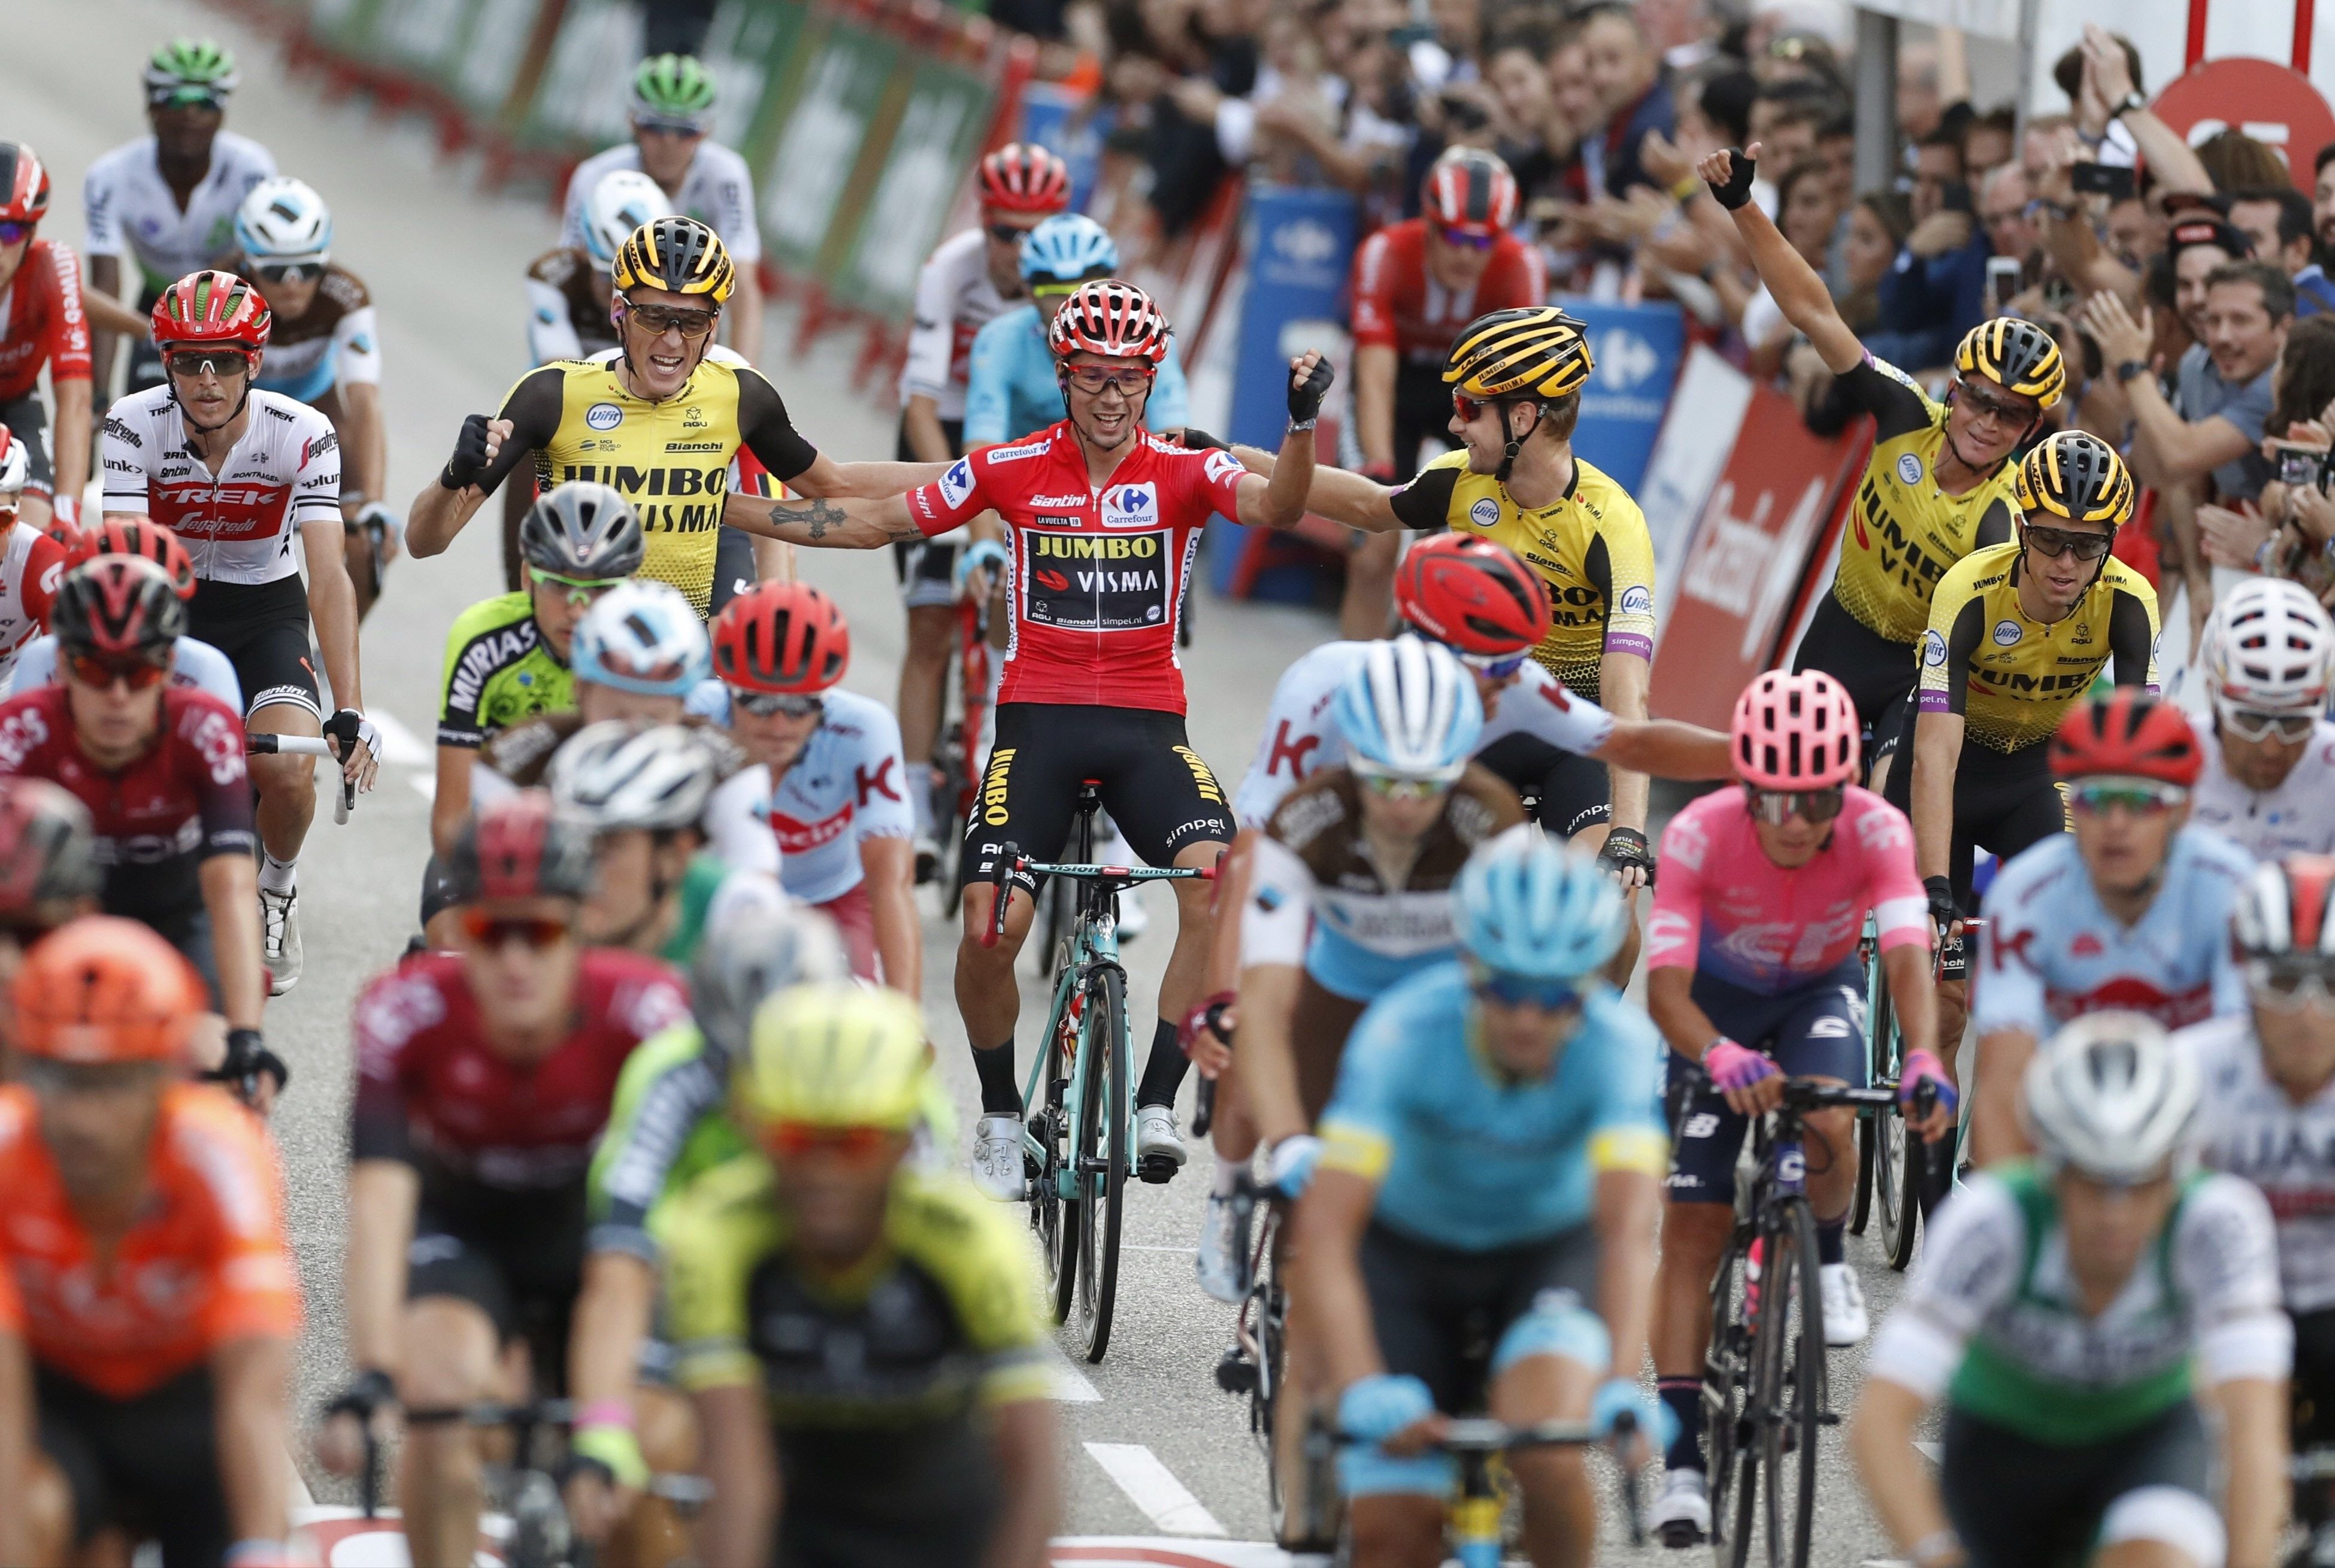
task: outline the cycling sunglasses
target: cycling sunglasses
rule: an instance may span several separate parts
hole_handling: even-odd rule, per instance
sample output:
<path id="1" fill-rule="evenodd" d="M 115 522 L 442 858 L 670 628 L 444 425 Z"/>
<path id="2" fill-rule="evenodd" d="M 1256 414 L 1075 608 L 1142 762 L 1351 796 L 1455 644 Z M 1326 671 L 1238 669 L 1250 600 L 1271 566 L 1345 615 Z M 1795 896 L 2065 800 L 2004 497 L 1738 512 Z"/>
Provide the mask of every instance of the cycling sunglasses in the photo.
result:
<path id="1" fill-rule="evenodd" d="M 248 263 L 248 271 L 259 281 L 276 284 L 303 282 L 324 276 L 326 263 L 317 260 L 290 262 Z"/>
<path id="2" fill-rule="evenodd" d="M 460 916 L 460 928 L 473 944 L 498 952 L 515 941 L 535 953 L 546 950 L 567 939 L 572 929 L 567 921 L 548 916 L 499 916 L 479 907 L 464 908 Z"/>
<path id="3" fill-rule="evenodd" d="M 567 602 L 572 607 L 586 608 L 625 579 L 583 579 L 566 576 L 529 566 L 528 570 L 529 579 L 536 585 L 559 587 L 566 590 Z"/>
<path id="4" fill-rule="evenodd" d="M 1032 232 L 1030 227 L 1011 223 L 995 222 L 984 225 L 984 231 L 990 238 L 1003 244 L 1017 245 Z"/>
<path id="5" fill-rule="evenodd" d="M 1796 815 L 1814 825 L 1826 824 L 1838 817 L 1845 808 L 1845 785 L 1805 791 L 1767 790 L 1746 784 L 1745 789 L 1749 809 L 1755 820 L 1772 827 L 1781 827 Z"/>
<path id="6" fill-rule="evenodd" d="M 1358 771 L 1355 776 L 1370 792 L 1385 799 L 1401 801 L 1421 801 L 1441 798 L 1452 788 L 1450 782 Z"/>
<path id="7" fill-rule="evenodd" d="M 1034 300 L 1066 298 L 1074 294 L 1085 285 L 1078 283 L 1053 283 L 1032 286 L 1028 291 Z"/>
<path id="8" fill-rule="evenodd" d="M 710 129 L 706 123 L 684 119 L 657 119 L 643 118 L 634 120 L 632 123 L 636 133 L 658 134 L 681 138 L 702 138 Z"/>
<path id="9" fill-rule="evenodd" d="M 2312 734 L 2318 721 L 2318 714 L 2273 712 L 2245 709 L 2216 701 L 2215 711 L 2223 727 L 2244 740 L 2258 742 L 2273 737 L 2292 744 L 2305 740 Z"/>
<path id="10" fill-rule="evenodd" d="M 1979 415 L 1991 417 L 2000 422 L 2022 428 L 2038 417 L 2038 409 L 2001 392 L 1982 389 L 1970 377 L 1960 377 L 1956 382 L 1956 400 L 1968 405 Z"/>
<path id="11" fill-rule="evenodd" d="M 148 94 L 149 110 L 193 108 L 224 113 L 226 97 L 214 88 L 188 83 Z"/>
<path id="12" fill-rule="evenodd" d="M 897 1135 L 885 1128 L 867 1126 L 833 1126 L 782 1121 L 766 1129 L 763 1139 L 771 1155 L 783 1159 L 825 1154 L 852 1164 L 871 1164 L 887 1157 L 896 1146 Z"/>
<path id="13" fill-rule="evenodd" d="M 115 659 L 94 655 L 71 655 L 65 662 L 72 679 L 77 683 L 101 691 L 111 690 L 118 682 L 132 692 L 150 690 L 165 680 L 170 673 L 169 662 L 137 659 Z"/>
<path id="14" fill-rule="evenodd" d="M 1114 388 L 1129 398 L 1148 390 L 1158 374 L 1156 367 L 1127 371 L 1106 371 L 1099 366 L 1063 366 L 1063 373 L 1068 381 L 1084 392 L 1098 395 Z"/>
<path id="15" fill-rule="evenodd" d="M 2242 966 L 2255 1002 L 2279 1011 L 2291 1011 L 2314 1002 L 2325 1007 L 2335 1003 L 2335 962 L 2321 955 L 2292 954 L 2281 957 L 2249 959 Z"/>
<path id="16" fill-rule="evenodd" d="M 1533 1006 L 1545 1012 L 1575 1009 L 1582 1003 L 1579 991 L 1569 982 L 1503 972 L 1470 963 L 1468 971 L 1470 988 L 1477 996 L 1509 1007 Z"/>
<path id="17" fill-rule="evenodd" d="M 1455 391 L 1452 395 L 1452 404 L 1456 417 L 1466 423 L 1472 423 L 1483 415 L 1491 405 L 1487 402 L 1472 398 Z"/>
<path id="18" fill-rule="evenodd" d="M 661 335 L 669 330 L 677 331 L 685 339 L 702 338 L 713 333 L 718 321 L 718 311 L 677 308 L 633 302 L 625 296 L 626 318 L 652 335 Z"/>
<path id="19" fill-rule="evenodd" d="M 174 376 L 189 377 L 209 374 L 224 379 L 230 374 L 249 374 L 255 357 L 241 350 L 223 349 L 203 349 L 173 352 L 162 355 L 167 372 Z"/>
<path id="20" fill-rule="evenodd" d="M 2102 815 L 2113 808 L 2120 808 L 2136 815 L 2152 815 L 2173 809 L 2188 799 L 2188 791 L 2180 786 L 2139 779 L 2095 779 L 2076 780 L 2068 786 L 2068 799 L 2074 811 L 2088 815 Z"/>
<path id="21" fill-rule="evenodd" d="M 1517 674 L 1529 658 L 1529 650 L 1499 656 L 1473 653 L 1453 648 L 1449 649 L 1463 665 L 1480 677 L 1496 682 L 1505 681 Z"/>
<path id="22" fill-rule="evenodd" d="M 733 704 L 753 717 L 765 719 L 779 715 L 796 720 L 810 717 L 823 711 L 823 700 L 815 695 L 751 691 L 732 686 L 728 689 Z"/>
<path id="23" fill-rule="evenodd" d="M 13 245 L 26 239 L 34 232 L 35 225 L 30 222 L 17 221 L 0 222 L 0 245 Z"/>
<path id="24" fill-rule="evenodd" d="M 1497 236 L 1488 232 L 1472 232 L 1467 229 L 1446 225 L 1439 225 L 1437 231 L 1444 244 L 1455 247 L 1478 251 L 1488 250 L 1496 242 Z"/>
<path id="25" fill-rule="evenodd" d="M 2060 558 L 2071 555 L 2081 561 L 2095 561 L 2106 557 L 2114 546 L 2114 532 L 2075 531 L 2031 525 L 2023 525 L 2022 535 L 2024 545 L 2049 557 Z"/>

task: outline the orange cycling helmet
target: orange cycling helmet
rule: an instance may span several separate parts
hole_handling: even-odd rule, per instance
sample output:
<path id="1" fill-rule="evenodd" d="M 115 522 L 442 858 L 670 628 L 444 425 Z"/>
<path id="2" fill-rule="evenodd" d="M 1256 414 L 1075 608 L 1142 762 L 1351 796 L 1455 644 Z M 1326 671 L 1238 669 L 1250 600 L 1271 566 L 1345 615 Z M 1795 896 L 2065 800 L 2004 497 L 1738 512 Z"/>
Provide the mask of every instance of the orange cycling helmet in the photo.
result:
<path id="1" fill-rule="evenodd" d="M 2108 774 L 2138 777 L 2188 788 L 2202 771 L 2202 757 L 2194 731 L 2185 716 L 2175 706 L 2137 687 L 2122 686 L 2107 695 L 2078 703 L 2067 713 L 2049 745 L 2051 771 L 2063 779 Z"/>
<path id="2" fill-rule="evenodd" d="M 90 915 L 60 928 L 31 948 L 13 983 L 16 1046 L 29 1055 L 61 1061 L 94 1064 L 176 1060 L 182 1055 L 192 1022 L 208 1003 L 203 984 L 188 960 L 148 926 L 131 919 Z"/>
<path id="3" fill-rule="evenodd" d="M 1462 654 L 1496 658 L 1518 653 L 1536 644 L 1551 625 L 1552 608 L 1545 582 L 1507 547 L 1478 536 L 1446 532 L 1420 541 L 1405 554 L 1394 584 L 1394 600 L 1403 622 Z"/>
<path id="4" fill-rule="evenodd" d="M 1050 150 L 1036 144 L 1010 143 L 985 156 L 977 167 L 982 206 L 996 211 L 1044 214 L 1061 212 L 1068 207 L 1071 184 L 1066 162 Z"/>
<path id="5" fill-rule="evenodd" d="M 832 599 L 816 587 L 801 582 L 770 582 L 732 598 L 712 624 L 713 673 L 727 685 L 760 692 L 811 694 L 827 690 L 841 679 L 851 653 L 848 624 Z"/>
<path id="6" fill-rule="evenodd" d="M 104 556 L 126 556 L 147 559 L 162 568 L 181 600 L 192 600 L 198 584 L 189 553 L 171 529 L 146 517 L 107 517 L 98 528 L 80 531 L 68 547 L 68 570 Z"/>

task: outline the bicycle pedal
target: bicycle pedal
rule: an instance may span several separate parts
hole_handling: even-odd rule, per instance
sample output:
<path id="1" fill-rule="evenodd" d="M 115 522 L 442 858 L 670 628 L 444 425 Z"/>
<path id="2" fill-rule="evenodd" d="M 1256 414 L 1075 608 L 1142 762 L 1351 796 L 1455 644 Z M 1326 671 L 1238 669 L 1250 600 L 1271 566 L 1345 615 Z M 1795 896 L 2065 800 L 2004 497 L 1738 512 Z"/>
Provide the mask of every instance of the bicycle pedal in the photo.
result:
<path id="1" fill-rule="evenodd" d="M 1166 1156 L 1155 1155 L 1143 1157 L 1139 1165 L 1138 1173 L 1140 1180 L 1150 1185 L 1165 1185 L 1174 1178 L 1180 1167 L 1176 1161 Z"/>
<path id="2" fill-rule="evenodd" d="M 1240 1395 L 1254 1392 L 1257 1383 L 1257 1368 L 1236 1349 L 1227 1349 L 1221 1356 L 1215 1369 L 1216 1382 L 1221 1390 L 1229 1394 Z"/>

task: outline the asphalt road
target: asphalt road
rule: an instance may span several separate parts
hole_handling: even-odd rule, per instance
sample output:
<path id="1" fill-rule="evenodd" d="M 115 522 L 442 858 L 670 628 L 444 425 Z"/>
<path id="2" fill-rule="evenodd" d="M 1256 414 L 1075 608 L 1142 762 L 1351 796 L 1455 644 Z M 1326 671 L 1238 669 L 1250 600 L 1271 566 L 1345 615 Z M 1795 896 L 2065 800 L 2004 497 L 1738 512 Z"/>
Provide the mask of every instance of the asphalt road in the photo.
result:
<path id="1" fill-rule="evenodd" d="M 228 124 L 273 147 L 283 170 L 315 184 L 334 209 L 336 257 L 366 280 L 382 318 L 393 502 L 401 506 L 439 469 L 464 412 L 492 410 L 526 366 L 519 280 L 525 265 L 554 242 L 557 218 L 540 195 L 482 198 L 466 165 L 440 162 L 423 127 L 375 120 L 363 102 L 325 102 L 315 81 L 287 78 L 273 42 L 217 12 L 180 0 L 19 0 L 2 135 L 32 140 L 57 182 L 46 234 L 80 246 L 82 173 L 101 152 L 143 132 L 137 72 L 153 44 L 175 33 L 213 33 L 237 48 L 243 74 Z M 430 750 L 443 635 L 458 610 L 500 587 L 492 508 L 441 558 L 398 565 L 362 642 L 365 704 L 392 737 L 380 786 L 342 828 L 321 808 L 300 876 L 307 967 L 296 990 L 270 1007 L 266 1031 L 295 1073 L 276 1117 L 309 1316 L 298 1368 L 300 1408 L 307 1411 L 345 1375 L 341 1278 L 348 1089 L 347 1011 L 356 988 L 396 956 L 415 927 L 418 881 L 426 853 Z M 1245 1403 L 1217 1392 L 1211 1375 L 1232 1315 L 1197 1289 L 1191 1260 L 1209 1167 L 1204 1151 L 1172 1186 L 1131 1187 L 1118 1328 L 1105 1364 L 1063 1370 L 1071 1534 L 1183 1537 L 1209 1562 L 1270 1562 L 1272 1557 L 1215 1544 L 1266 1537 L 1263 1464 L 1246 1429 Z M 1333 630 L 1325 616 L 1210 600 L 1200 606 L 1198 644 L 1186 654 L 1194 744 L 1231 783 L 1247 762 L 1274 674 Z M 846 460 L 890 455 L 891 416 L 848 391 L 847 344 L 831 341 L 799 359 L 786 354 L 790 323 L 774 319 L 765 366 L 813 443 Z M 837 596 L 853 621 L 855 657 L 847 687 L 891 701 L 903 633 L 889 561 L 881 556 L 807 551 L 805 574 Z M 950 987 L 955 933 L 927 894 L 925 1002 L 967 1136 L 978 1104 Z M 1886 1552 L 1831 1438 L 1817 1563 L 1855 1563 Z M 1148 1038 L 1173 905 L 1155 895 L 1157 921 L 1128 951 L 1138 1042 Z M 1877 1319 L 1896 1283 L 1865 1253 L 1866 1288 Z M 1607 1562 L 1662 1562 L 1662 1552 L 1630 1553 L 1609 1521 Z M 1854 1389 L 1861 1355 L 1846 1351 L 1833 1361 L 1839 1399 Z M 1043 1020 L 1044 998 L 1025 982 L 1023 1014 Z"/>

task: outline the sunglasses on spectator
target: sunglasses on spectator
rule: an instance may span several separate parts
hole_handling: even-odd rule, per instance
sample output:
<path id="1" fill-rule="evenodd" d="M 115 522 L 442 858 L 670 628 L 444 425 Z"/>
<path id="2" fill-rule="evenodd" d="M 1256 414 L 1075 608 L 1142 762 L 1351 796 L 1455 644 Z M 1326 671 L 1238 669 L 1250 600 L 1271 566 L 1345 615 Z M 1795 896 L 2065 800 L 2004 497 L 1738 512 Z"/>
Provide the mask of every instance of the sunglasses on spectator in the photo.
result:
<path id="1" fill-rule="evenodd" d="M 132 692 L 150 690 L 166 679 L 170 670 L 167 661 L 110 658 L 97 655 L 70 655 L 67 660 L 67 670 L 74 682 L 100 691 L 111 690 L 118 682 Z"/>
<path id="2" fill-rule="evenodd" d="M 2076 781 L 2069 786 L 2068 798 L 2071 808 L 2079 814 L 2098 816 L 2117 808 L 2135 815 L 2154 815 L 2174 809 L 2187 799 L 2189 791 L 2179 786 L 2153 780 L 2135 779 L 2098 779 Z"/>
<path id="3" fill-rule="evenodd" d="M 1980 388 L 1972 378 L 1962 377 L 1956 382 L 1956 399 L 1970 407 L 1978 415 L 1991 418 L 2001 423 L 2023 427 L 2036 417 L 2037 411 L 2034 406 L 2015 400 L 2001 392 Z"/>
<path id="4" fill-rule="evenodd" d="M 1094 366 L 1065 366 L 1064 373 L 1070 382 L 1087 393 L 1099 395 L 1109 390 L 1116 390 L 1130 397 L 1149 388 L 1157 375 L 1157 368 L 1112 372 Z"/>
<path id="5" fill-rule="evenodd" d="M 2335 1002 L 2335 960 L 2317 954 L 2292 954 L 2278 957 L 2249 959 L 2242 968 L 2256 1002 L 2280 1011 L 2291 1011 L 2314 1002 L 2323 1006 Z"/>
<path id="6" fill-rule="evenodd" d="M 2022 529 L 2025 545 L 2049 558 L 2060 558 L 2072 555 L 2078 560 L 2092 561 L 2107 556 L 2114 546 L 2113 533 L 2078 531 L 2029 525 Z"/>
<path id="7" fill-rule="evenodd" d="M 1470 963 L 1468 973 L 1471 991 L 1479 998 L 1509 1007 L 1531 1006 L 1544 1011 L 1560 1011 L 1579 1007 L 1581 999 L 1578 990 L 1565 982 L 1506 973 Z"/>
<path id="8" fill-rule="evenodd" d="M 17 221 L 0 222 L 0 245 L 13 245 L 26 239 L 34 232 L 35 225 L 30 222 Z"/>
<path id="9" fill-rule="evenodd" d="M 816 695 L 766 692 L 746 690 L 733 686 L 730 688 L 731 700 L 739 708 L 753 717 L 766 719 L 778 715 L 798 720 L 809 717 L 823 711 L 823 701 Z"/>
<path id="10" fill-rule="evenodd" d="M 1824 789 L 1804 791 L 1767 790 L 1746 785 L 1748 808 L 1755 819 L 1771 827 L 1781 827 L 1796 816 L 1813 825 L 1821 825 L 1836 819 L 1845 808 L 1845 787 L 1837 785 Z"/>
<path id="11" fill-rule="evenodd" d="M 568 577 L 529 566 L 528 574 L 534 584 L 565 589 L 567 601 L 572 607 L 586 607 L 625 579 L 586 579 Z"/>
<path id="12" fill-rule="evenodd" d="M 171 375 L 189 378 L 208 374 L 224 378 L 231 374 L 248 374 L 255 357 L 239 350 L 208 349 L 174 352 L 163 355 L 165 366 Z"/>
<path id="13" fill-rule="evenodd" d="M 838 1127 L 784 1121 L 768 1128 L 763 1136 L 770 1152 L 780 1158 L 795 1158 L 822 1153 L 853 1164 L 870 1164 L 886 1157 L 896 1145 L 896 1135 L 883 1128 L 866 1126 Z"/>
<path id="14" fill-rule="evenodd" d="M 1385 799 L 1396 801 L 1423 801 L 1440 798 L 1452 788 L 1448 781 L 1358 771 L 1357 778 L 1371 793 Z"/>
<path id="15" fill-rule="evenodd" d="M 2217 701 L 2214 708 L 2223 726 L 2246 741 L 2262 741 L 2273 736 L 2286 742 L 2300 742 L 2311 737 L 2319 720 L 2316 713 L 2273 712 L 2244 709 Z"/>
<path id="16" fill-rule="evenodd" d="M 567 922 L 552 916 L 501 916 L 473 906 L 461 911 L 460 927 L 471 943 L 497 952 L 514 942 L 538 953 L 567 940 L 572 929 Z"/>
<path id="17" fill-rule="evenodd" d="M 1445 245 L 1456 247 L 1479 251 L 1490 249 L 1496 242 L 1497 236 L 1489 232 L 1479 233 L 1448 225 L 1439 225 L 1437 232 Z"/>
<path id="18" fill-rule="evenodd" d="M 260 281 L 277 284 L 304 282 L 313 277 L 321 279 L 325 270 L 325 264 L 320 260 L 290 262 L 249 263 L 249 272 Z"/>
<path id="19" fill-rule="evenodd" d="M 656 305 L 636 304 L 626 297 L 626 316 L 651 335 L 661 335 L 669 330 L 676 330 L 685 340 L 703 337 L 713 332 L 718 317 L 718 312 L 694 309 L 683 309 Z"/>

